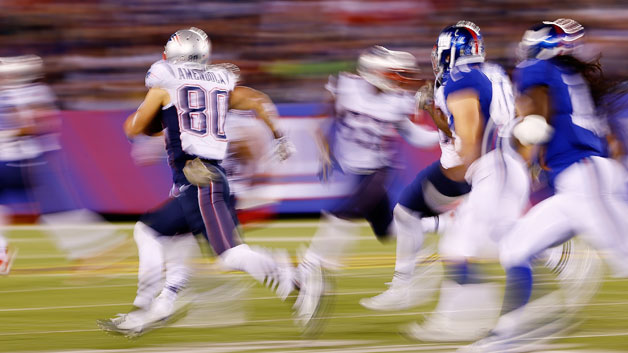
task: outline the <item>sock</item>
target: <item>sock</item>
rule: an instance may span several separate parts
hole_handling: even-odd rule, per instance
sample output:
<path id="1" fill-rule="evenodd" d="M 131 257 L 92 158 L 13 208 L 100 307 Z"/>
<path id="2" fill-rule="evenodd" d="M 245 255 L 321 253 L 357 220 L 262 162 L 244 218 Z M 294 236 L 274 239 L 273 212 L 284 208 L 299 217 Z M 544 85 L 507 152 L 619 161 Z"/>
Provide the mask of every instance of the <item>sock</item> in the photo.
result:
<path id="1" fill-rule="evenodd" d="M 410 210 L 398 204 L 394 210 L 394 220 L 397 233 L 396 259 L 395 270 L 395 274 L 393 278 L 393 284 L 398 283 L 407 283 L 411 280 L 416 264 L 416 259 L 423 242 L 423 231 L 421 223 L 421 219 Z"/>
<path id="2" fill-rule="evenodd" d="M 159 234 L 154 230 L 142 222 L 137 222 L 134 228 L 134 237 L 138 250 L 139 261 L 138 272 L 138 287 L 135 299 L 133 305 L 140 308 L 148 308 L 153 299 L 157 296 L 162 288 L 164 259 L 164 251 L 161 243 L 158 238 Z"/>
<path id="3" fill-rule="evenodd" d="M 191 233 L 172 237 L 162 237 L 161 240 L 164 251 L 165 259 L 165 283 L 164 287 L 169 289 L 177 293 L 186 287 L 191 273 L 191 268 L 189 262 L 194 256 L 199 254 L 200 252 L 196 239 Z"/>
<path id="4" fill-rule="evenodd" d="M 255 251 L 245 244 L 242 244 L 227 250 L 220 255 L 220 259 L 223 266 L 231 270 L 237 270 L 249 273 L 252 277 L 272 290 L 276 290 L 279 285 L 279 275 L 280 269 L 277 263 L 267 252 L 260 250 Z"/>
<path id="5" fill-rule="evenodd" d="M 422 228 L 425 233 L 437 233 L 439 230 L 439 223 L 440 221 L 438 216 L 433 216 L 435 217 L 427 217 L 421 218 L 421 222 Z"/>
<path id="6" fill-rule="evenodd" d="M 449 278 L 458 284 L 463 285 L 469 283 L 471 276 L 470 271 L 470 267 L 467 261 L 460 261 L 456 262 L 448 262 L 446 265 L 446 272 Z"/>
<path id="7" fill-rule="evenodd" d="M 324 267 L 333 269 L 341 267 L 343 258 L 356 242 L 358 227 L 354 222 L 339 218 L 327 212 L 323 212 L 320 226 L 314 235 L 304 256 L 304 260 L 308 261 L 321 263 Z"/>
<path id="8" fill-rule="evenodd" d="M 107 224 L 101 216 L 91 211 L 84 209 L 69 211 L 41 215 L 39 221 L 44 224 L 48 225 L 47 230 L 54 240 L 58 248 L 67 254 L 68 259 L 72 260 L 83 259 L 95 256 L 108 250 L 123 242 L 127 238 L 124 234 L 116 231 L 115 227 Z"/>
<path id="9" fill-rule="evenodd" d="M 501 315 L 504 315 L 525 305 L 529 301 L 531 294 L 533 281 L 531 268 L 527 266 L 516 266 L 506 270 L 506 284 L 504 298 Z"/>

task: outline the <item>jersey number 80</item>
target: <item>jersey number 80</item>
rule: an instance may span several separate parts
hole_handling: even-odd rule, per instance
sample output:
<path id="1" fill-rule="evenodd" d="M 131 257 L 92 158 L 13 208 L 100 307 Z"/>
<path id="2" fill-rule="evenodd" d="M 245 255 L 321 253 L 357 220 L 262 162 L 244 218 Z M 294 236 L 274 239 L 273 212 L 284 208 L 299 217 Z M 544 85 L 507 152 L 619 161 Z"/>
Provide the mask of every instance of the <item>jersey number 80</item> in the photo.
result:
<path id="1" fill-rule="evenodd" d="M 209 132 L 216 139 L 225 141 L 226 137 L 224 129 L 226 116 L 228 108 L 229 92 L 226 90 L 215 88 L 208 92 L 201 86 L 187 85 L 179 88 L 177 92 L 179 105 L 178 110 L 180 125 L 182 130 L 191 134 L 199 136 L 206 136 Z"/>

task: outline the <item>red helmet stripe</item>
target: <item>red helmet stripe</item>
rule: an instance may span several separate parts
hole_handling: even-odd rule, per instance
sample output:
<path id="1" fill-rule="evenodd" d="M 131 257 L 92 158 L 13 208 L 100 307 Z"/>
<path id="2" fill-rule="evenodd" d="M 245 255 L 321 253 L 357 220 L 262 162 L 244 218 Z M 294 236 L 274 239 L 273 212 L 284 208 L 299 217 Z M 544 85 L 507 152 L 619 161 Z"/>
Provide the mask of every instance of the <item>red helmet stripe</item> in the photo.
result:
<path id="1" fill-rule="evenodd" d="M 475 46 L 476 50 L 475 54 L 479 54 L 479 48 L 478 39 L 476 33 L 471 29 L 467 28 L 467 29 L 471 34 L 473 37 L 475 41 Z"/>

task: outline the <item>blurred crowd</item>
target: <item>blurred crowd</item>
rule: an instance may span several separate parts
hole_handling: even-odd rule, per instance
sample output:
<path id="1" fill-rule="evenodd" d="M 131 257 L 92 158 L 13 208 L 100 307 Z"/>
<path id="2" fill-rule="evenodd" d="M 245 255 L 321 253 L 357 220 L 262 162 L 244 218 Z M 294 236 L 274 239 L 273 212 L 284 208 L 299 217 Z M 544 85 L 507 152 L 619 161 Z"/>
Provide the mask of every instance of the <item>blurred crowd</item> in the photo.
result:
<path id="1" fill-rule="evenodd" d="M 324 85 L 328 75 L 343 70 L 351 70 L 360 51 L 375 44 L 412 52 L 419 60 L 426 78 L 432 77 L 429 54 L 436 36 L 443 27 L 461 19 L 472 20 L 480 26 L 484 34 L 488 58 L 512 69 L 516 61 L 515 48 L 525 29 L 541 19 L 574 18 L 584 25 L 593 48 L 592 55 L 599 50 L 603 53 L 603 63 L 610 77 L 624 79 L 628 76 L 624 55 L 628 48 L 628 8 L 624 2 L 613 0 L 558 0 L 463 1 L 443 0 L 336 0 L 279 1 L 243 0 L 220 1 L 108 0 L 79 1 L 67 0 L 24 0 L 2 2 L 2 21 L 0 25 L 0 56 L 35 54 L 42 56 L 46 65 L 46 76 L 60 100 L 61 108 L 69 110 L 110 110 L 135 108 L 145 92 L 143 78 L 150 64 L 159 59 L 168 36 L 179 28 L 194 26 L 204 29 L 213 41 L 213 62 L 233 62 L 241 68 L 243 84 L 265 91 L 277 102 L 313 102 L 325 99 Z"/>

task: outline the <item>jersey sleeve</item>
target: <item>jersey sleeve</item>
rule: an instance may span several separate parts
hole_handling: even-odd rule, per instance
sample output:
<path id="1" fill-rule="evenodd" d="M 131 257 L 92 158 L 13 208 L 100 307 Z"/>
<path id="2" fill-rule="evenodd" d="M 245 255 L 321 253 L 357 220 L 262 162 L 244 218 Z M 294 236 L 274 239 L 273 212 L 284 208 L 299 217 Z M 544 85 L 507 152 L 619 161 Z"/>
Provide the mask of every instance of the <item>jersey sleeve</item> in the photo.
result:
<path id="1" fill-rule="evenodd" d="M 147 73 L 145 80 L 145 84 L 147 88 L 161 87 L 165 87 L 167 80 L 174 77 L 174 74 L 168 64 L 163 59 L 154 63 L 151 67 Z"/>
<path id="2" fill-rule="evenodd" d="M 478 83 L 484 79 L 482 73 L 477 70 L 472 70 L 464 71 L 455 69 L 451 71 L 450 77 L 447 81 L 444 87 L 444 97 L 446 101 L 450 94 L 467 89 L 471 89 L 478 90 Z"/>
<path id="3" fill-rule="evenodd" d="M 325 89 L 333 95 L 331 96 L 336 96 L 337 94 L 338 88 L 337 90 L 338 82 L 338 77 L 334 76 L 335 75 L 331 75 L 328 77 L 328 81 L 325 85 Z"/>
<path id="4" fill-rule="evenodd" d="M 551 77 L 549 74 L 548 62 L 545 60 L 527 60 L 518 65 L 513 73 L 514 79 L 516 83 L 516 87 L 519 92 L 524 92 L 530 88 L 536 86 L 547 86 Z"/>
<path id="5" fill-rule="evenodd" d="M 400 114 L 405 117 L 414 115 L 416 111 L 416 101 L 413 95 L 409 93 L 400 93 L 398 101 L 398 107 Z"/>

